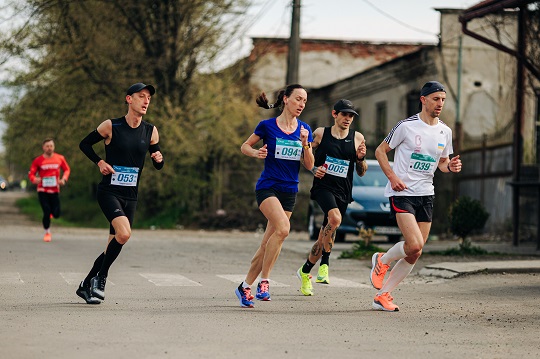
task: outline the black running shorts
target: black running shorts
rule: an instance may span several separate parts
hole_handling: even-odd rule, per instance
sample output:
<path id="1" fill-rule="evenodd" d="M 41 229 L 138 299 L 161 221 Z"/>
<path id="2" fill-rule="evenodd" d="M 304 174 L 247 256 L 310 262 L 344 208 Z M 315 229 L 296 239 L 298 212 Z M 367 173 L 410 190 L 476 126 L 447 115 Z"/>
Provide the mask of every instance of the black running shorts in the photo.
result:
<path id="1" fill-rule="evenodd" d="M 323 228 L 328 222 L 328 212 L 333 209 L 337 208 L 343 218 L 345 214 L 348 204 L 337 199 L 331 191 L 324 189 L 318 189 L 312 193 L 311 198 L 315 200 L 318 204 L 324 213 L 324 219 L 322 224 Z"/>
<path id="2" fill-rule="evenodd" d="M 122 216 L 126 216 L 131 226 L 132 226 L 136 208 L 137 204 L 137 200 L 130 200 L 118 197 L 111 193 L 104 191 L 97 190 L 97 197 L 98 203 L 102 211 L 109 222 L 112 222 L 113 219 Z M 115 235 L 114 229 L 111 224 L 110 229 L 110 234 Z"/>
<path id="3" fill-rule="evenodd" d="M 297 193 L 282 192 L 272 189 L 261 189 L 256 191 L 256 197 L 259 208 L 264 200 L 270 197 L 276 197 L 281 204 L 283 209 L 288 212 L 293 212 L 296 200 Z"/>
<path id="4" fill-rule="evenodd" d="M 391 210 L 391 218 L 395 219 L 397 213 L 410 213 L 414 215 L 417 222 L 432 222 L 434 200 L 435 196 L 433 194 L 428 196 L 393 196 L 389 198 Z"/>

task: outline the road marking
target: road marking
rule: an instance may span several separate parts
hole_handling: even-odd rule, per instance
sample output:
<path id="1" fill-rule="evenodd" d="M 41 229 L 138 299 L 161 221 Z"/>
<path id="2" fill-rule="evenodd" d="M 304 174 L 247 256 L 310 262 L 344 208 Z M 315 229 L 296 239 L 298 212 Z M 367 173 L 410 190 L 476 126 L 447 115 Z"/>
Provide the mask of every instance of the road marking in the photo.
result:
<path id="1" fill-rule="evenodd" d="M 24 284 L 24 281 L 22 280 L 19 272 L 3 272 L 5 273 L 0 273 L 0 285 L 9 284 Z"/>
<path id="2" fill-rule="evenodd" d="M 87 274 L 79 272 L 59 272 L 60 276 L 65 280 L 67 284 L 72 285 L 79 285 L 81 281 L 85 278 Z M 114 283 L 109 280 L 108 279 L 106 285 L 114 285 Z"/>
<path id="3" fill-rule="evenodd" d="M 150 273 L 138 273 L 143 277 L 149 281 L 157 286 L 203 286 L 199 283 L 191 280 L 183 276 L 178 274 Z"/>
<path id="4" fill-rule="evenodd" d="M 330 283 L 328 286 L 332 287 L 355 288 L 372 288 L 372 286 L 340 278 L 331 275 L 330 279 Z M 313 279 L 314 284 L 316 278 L 317 277 L 313 278 Z M 320 283 L 316 283 L 318 286 L 319 284 Z M 320 285 L 324 285 L 325 284 L 321 284 Z"/>
<path id="5" fill-rule="evenodd" d="M 246 276 L 242 274 L 236 275 L 238 274 L 234 274 L 230 275 L 218 275 L 216 276 L 230 281 L 236 283 L 240 283 L 244 281 L 245 277 Z M 274 281 L 275 280 L 269 279 L 269 283 L 271 287 L 289 287 L 290 285 Z M 256 285 L 257 282 L 253 284 Z"/>

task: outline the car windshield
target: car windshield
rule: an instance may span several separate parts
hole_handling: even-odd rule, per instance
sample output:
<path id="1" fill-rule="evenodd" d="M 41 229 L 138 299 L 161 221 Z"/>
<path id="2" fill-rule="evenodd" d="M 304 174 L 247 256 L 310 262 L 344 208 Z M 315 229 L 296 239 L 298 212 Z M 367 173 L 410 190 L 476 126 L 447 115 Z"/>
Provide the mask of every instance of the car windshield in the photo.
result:
<path id="1" fill-rule="evenodd" d="M 384 173 L 378 165 L 372 166 L 371 164 L 363 177 L 359 177 L 355 172 L 353 183 L 353 186 L 364 186 L 379 187 L 383 187 L 387 185 L 388 180 Z"/>

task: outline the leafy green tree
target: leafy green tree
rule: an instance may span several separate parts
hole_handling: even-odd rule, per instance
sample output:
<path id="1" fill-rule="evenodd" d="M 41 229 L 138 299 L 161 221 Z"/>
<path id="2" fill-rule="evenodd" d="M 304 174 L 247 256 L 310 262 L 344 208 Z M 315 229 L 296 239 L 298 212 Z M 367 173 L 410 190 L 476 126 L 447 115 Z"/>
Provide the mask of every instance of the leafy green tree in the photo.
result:
<path id="1" fill-rule="evenodd" d="M 244 179 L 253 184 L 251 165 L 246 165 L 239 150 L 240 145 L 254 127 L 255 107 L 250 89 L 245 87 L 245 74 L 240 66 L 217 74 L 205 74 L 200 70 L 207 69 L 218 53 L 240 30 L 248 0 L 194 0 L 121 2 L 114 0 L 29 0 L 11 2 L 2 15 L 18 14 L 12 27 L 0 35 L 0 70 L 9 71 L 10 79 L 4 83 L 13 91 L 13 98 L 0 112 L 8 127 L 4 137 L 7 159 L 22 173 L 26 172 L 33 158 L 41 153 L 41 142 L 46 136 L 55 138 L 58 152 L 64 154 L 73 168 L 69 186 L 63 191 L 68 214 L 78 218 L 86 209 L 80 202 L 91 197 L 100 178 L 99 173 L 78 149 L 79 141 L 105 119 L 124 115 L 126 111 L 123 101 L 126 87 L 132 83 L 142 81 L 156 85 L 157 91 L 145 120 L 155 124 L 160 131 L 160 141 L 166 160 L 164 171 L 145 170 L 140 195 L 145 204 L 139 212 L 141 217 L 156 216 L 170 217 L 172 222 L 187 222 L 219 209 L 237 205 L 245 199 L 238 200 L 246 190 Z M 103 156 L 103 146 L 95 145 L 96 150 Z"/>

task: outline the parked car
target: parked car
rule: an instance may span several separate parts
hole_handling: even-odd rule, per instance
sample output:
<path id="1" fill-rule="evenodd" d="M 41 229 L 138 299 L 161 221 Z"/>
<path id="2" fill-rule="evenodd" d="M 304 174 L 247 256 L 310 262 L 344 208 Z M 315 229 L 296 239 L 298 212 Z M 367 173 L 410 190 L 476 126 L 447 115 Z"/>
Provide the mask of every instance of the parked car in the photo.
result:
<path id="1" fill-rule="evenodd" d="M 368 165 L 368 169 L 363 178 L 354 173 L 352 195 L 353 201 L 349 204 L 345 215 L 339 228 L 336 233 L 335 242 L 343 242 L 348 234 L 359 235 L 359 230 L 363 228 L 367 229 L 372 228 L 376 235 L 386 235 L 389 241 L 394 243 L 399 241 L 401 237 L 401 232 L 395 220 L 390 220 L 390 206 L 388 198 L 384 196 L 384 190 L 388 180 L 376 160 L 367 160 Z M 311 199 L 308 210 L 308 230 L 310 239 L 317 240 L 320 228 L 324 217 L 322 211 L 316 202 Z"/>
<path id="2" fill-rule="evenodd" d="M 8 186 L 8 182 L 7 181 L 4 177 L 0 176 L 0 190 L 4 191 L 7 190 Z"/>

